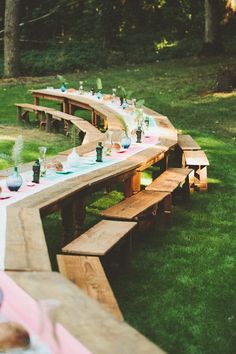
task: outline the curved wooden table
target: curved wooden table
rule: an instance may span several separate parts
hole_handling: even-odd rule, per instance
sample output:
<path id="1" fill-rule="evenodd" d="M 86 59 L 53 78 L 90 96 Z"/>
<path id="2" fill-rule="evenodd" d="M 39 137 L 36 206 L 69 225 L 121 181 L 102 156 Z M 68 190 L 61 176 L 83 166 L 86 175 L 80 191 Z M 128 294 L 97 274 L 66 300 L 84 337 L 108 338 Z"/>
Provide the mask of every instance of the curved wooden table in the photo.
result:
<path id="1" fill-rule="evenodd" d="M 159 161 L 166 161 L 169 151 L 177 142 L 177 132 L 168 119 L 145 107 L 147 114 L 152 114 L 160 127 L 160 143 L 135 154 L 126 159 L 115 164 L 83 175 L 71 178 L 13 204 L 7 207 L 5 269 L 10 277 L 34 297 L 41 296 L 61 298 L 67 310 L 62 313 L 60 319 L 67 329 L 89 349 L 95 353 L 129 353 L 133 351 L 137 353 L 156 353 L 161 352 L 156 346 L 126 324 L 115 320 L 112 315 L 101 309 L 99 305 L 91 300 L 72 284 L 71 284 L 60 275 L 52 272 L 42 224 L 41 217 L 58 209 L 68 208 L 68 203 L 78 199 L 84 193 L 90 193 L 97 189 L 118 181 L 124 181 L 126 195 L 130 195 L 139 188 L 140 178 L 140 172 Z M 58 93 L 54 96 L 48 94 L 47 90 L 32 91 L 37 99 L 42 98 L 62 100 L 64 107 L 69 107 L 73 104 L 87 104 L 91 110 L 101 111 L 108 121 L 108 126 L 111 124 L 116 125 L 117 121 L 116 115 L 111 113 L 111 109 L 101 102 L 88 102 L 88 99 Z M 93 142 L 77 148 L 80 155 L 93 151 L 97 142 Z M 69 150 L 60 154 L 60 160 L 66 159 Z M 7 174 L 8 170 L 0 172 L 1 177 Z M 29 163 L 23 167 L 29 170 Z M 79 312 L 77 317 L 75 307 Z"/>

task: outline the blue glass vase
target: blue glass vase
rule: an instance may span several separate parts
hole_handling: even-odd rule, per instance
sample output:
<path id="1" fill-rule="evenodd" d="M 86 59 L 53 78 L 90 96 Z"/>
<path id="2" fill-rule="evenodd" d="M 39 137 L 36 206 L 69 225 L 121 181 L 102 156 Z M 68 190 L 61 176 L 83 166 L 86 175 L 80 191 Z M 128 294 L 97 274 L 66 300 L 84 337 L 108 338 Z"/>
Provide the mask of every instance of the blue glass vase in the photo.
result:
<path id="1" fill-rule="evenodd" d="M 67 89 L 66 85 L 63 83 L 60 88 L 61 92 L 65 92 Z"/>
<path id="2" fill-rule="evenodd" d="M 8 175 L 6 182 L 7 186 L 10 191 L 18 191 L 21 186 L 23 182 L 23 180 L 20 174 L 19 173 L 18 166 L 15 166 L 13 172 L 9 177 Z"/>
<path id="3" fill-rule="evenodd" d="M 131 138 L 125 133 L 122 137 L 120 143 L 122 148 L 124 149 L 128 149 L 130 147 L 131 143 Z"/>

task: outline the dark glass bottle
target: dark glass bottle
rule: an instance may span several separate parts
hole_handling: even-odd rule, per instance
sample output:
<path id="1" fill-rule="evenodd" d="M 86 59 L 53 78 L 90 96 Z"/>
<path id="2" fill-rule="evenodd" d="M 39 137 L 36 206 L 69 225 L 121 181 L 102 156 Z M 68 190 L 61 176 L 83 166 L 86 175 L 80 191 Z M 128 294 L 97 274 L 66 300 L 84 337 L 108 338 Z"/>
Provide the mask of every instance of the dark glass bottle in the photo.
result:
<path id="1" fill-rule="evenodd" d="M 142 142 L 141 139 L 142 134 L 142 130 L 140 126 L 139 125 L 137 131 L 136 129 L 136 134 L 137 138 L 136 143 L 141 143 Z"/>
<path id="2" fill-rule="evenodd" d="M 99 142 L 96 148 L 96 162 L 103 162 L 102 157 L 103 153 L 103 149 L 102 142 Z"/>
<path id="3" fill-rule="evenodd" d="M 37 159 L 34 164 L 33 167 L 33 181 L 31 182 L 38 183 L 39 183 L 40 175 L 40 163 L 38 159 Z"/>
<path id="4" fill-rule="evenodd" d="M 95 94 L 95 90 L 92 86 L 92 88 L 91 91 L 93 96 Z"/>

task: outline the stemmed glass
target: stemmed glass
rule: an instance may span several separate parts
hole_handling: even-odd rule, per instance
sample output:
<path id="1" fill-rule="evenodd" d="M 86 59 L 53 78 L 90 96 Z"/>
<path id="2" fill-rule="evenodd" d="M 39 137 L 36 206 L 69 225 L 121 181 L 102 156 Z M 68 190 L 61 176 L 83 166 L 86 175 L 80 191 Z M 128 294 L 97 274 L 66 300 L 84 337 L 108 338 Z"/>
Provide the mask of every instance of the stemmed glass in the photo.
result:
<path id="1" fill-rule="evenodd" d="M 42 177 L 46 175 L 47 166 L 46 159 L 46 155 L 47 147 L 43 146 L 42 146 L 38 148 L 40 149 L 39 150 L 40 158 L 39 156 L 40 166 L 40 176 Z"/>
<path id="2" fill-rule="evenodd" d="M 81 96 L 84 92 L 83 83 L 83 81 L 80 81 L 79 84 L 80 84 L 79 89 L 79 94 L 81 94 Z"/>

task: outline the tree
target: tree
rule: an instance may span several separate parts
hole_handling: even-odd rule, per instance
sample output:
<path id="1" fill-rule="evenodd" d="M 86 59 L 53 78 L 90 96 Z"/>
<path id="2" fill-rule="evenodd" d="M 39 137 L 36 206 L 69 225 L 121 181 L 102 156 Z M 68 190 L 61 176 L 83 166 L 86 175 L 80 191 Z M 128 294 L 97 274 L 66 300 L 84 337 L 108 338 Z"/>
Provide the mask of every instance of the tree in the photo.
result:
<path id="1" fill-rule="evenodd" d="M 5 0 L 5 7 L 4 30 L 4 77 L 14 77 L 19 75 L 19 16 L 20 0 Z"/>
<path id="2" fill-rule="evenodd" d="M 202 54 L 211 55 L 213 55 L 219 53 L 222 49 L 222 45 L 220 31 L 220 22 L 222 14 L 221 15 L 220 0 L 205 0 L 205 26 L 204 43 L 203 47 Z"/>

